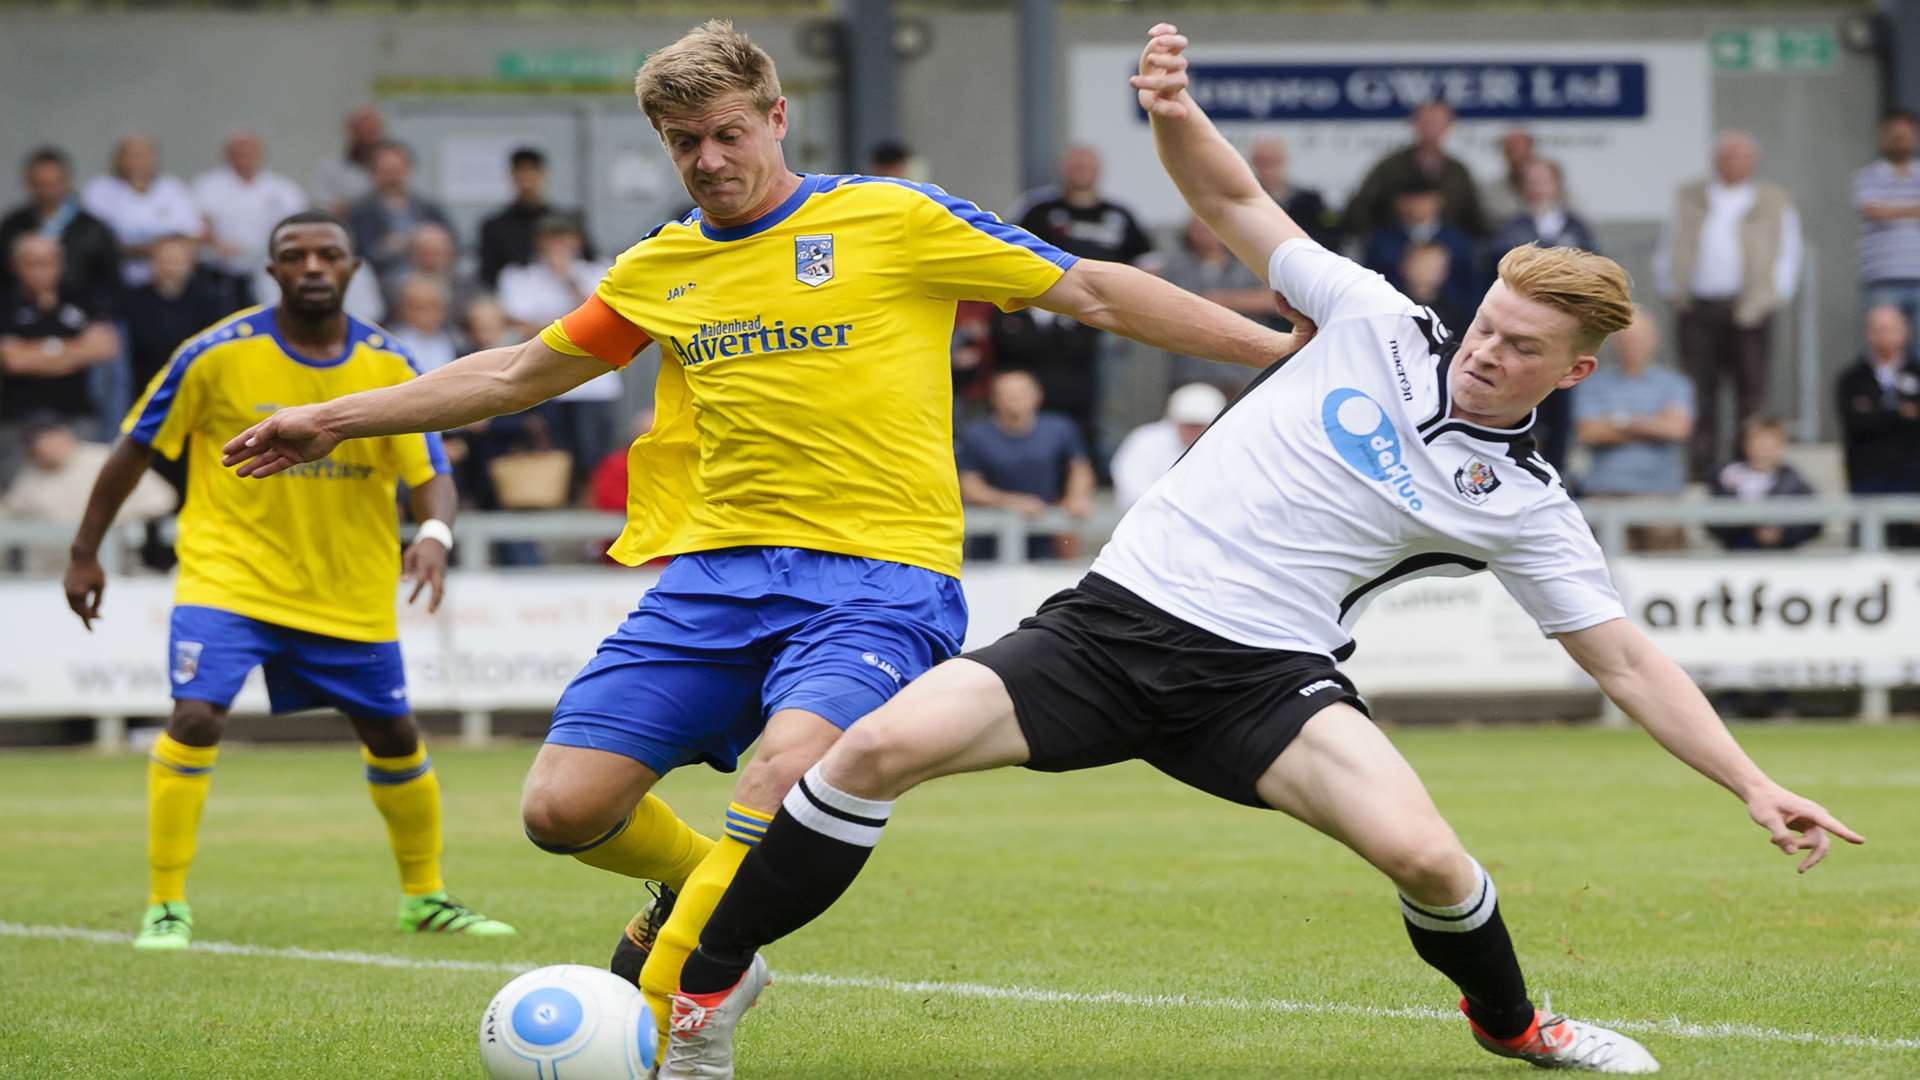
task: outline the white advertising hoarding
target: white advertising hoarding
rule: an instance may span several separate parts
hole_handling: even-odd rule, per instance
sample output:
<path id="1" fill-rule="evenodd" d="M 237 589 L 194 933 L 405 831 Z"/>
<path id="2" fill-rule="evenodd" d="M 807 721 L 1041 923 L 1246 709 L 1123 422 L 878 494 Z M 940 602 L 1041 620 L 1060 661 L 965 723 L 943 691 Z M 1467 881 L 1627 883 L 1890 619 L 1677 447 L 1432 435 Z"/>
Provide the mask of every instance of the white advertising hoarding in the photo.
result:
<path id="1" fill-rule="evenodd" d="M 1321 189 L 1332 205 L 1342 206 L 1375 161 L 1410 142 L 1406 114 L 1414 104 L 1436 98 L 1452 102 L 1459 119 L 1448 148 L 1483 182 L 1505 171 L 1497 142 L 1516 125 L 1534 133 L 1539 153 L 1563 164 L 1572 203 L 1592 221 L 1663 219 L 1677 183 L 1705 174 L 1711 134 L 1711 64 L 1706 42 L 1533 42 L 1394 44 L 1364 43 L 1256 44 L 1201 41 L 1191 51 L 1193 92 L 1231 141 L 1242 148 L 1260 136 L 1280 136 L 1290 145 L 1292 182 Z M 1137 69 L 1138 47 L 1087 45 L 1070 50 L 1070 137 L 1102 152 L 1106 193 L 1157 225 L 1181 222 L 1188 212 L 1156 159 L 1147 122 L 1125 78 Z"/>

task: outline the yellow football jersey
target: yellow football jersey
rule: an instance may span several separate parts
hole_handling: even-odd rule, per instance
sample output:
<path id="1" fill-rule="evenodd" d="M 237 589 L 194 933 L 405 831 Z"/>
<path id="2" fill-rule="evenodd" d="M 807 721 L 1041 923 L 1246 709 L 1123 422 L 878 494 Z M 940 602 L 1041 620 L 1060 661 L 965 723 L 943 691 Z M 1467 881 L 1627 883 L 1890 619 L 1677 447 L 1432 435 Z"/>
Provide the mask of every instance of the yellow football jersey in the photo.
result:
<path id="1" fill-rule="evenodd" d="M 404 382 L 415 375 L 409 355 L 379 328 L 353 318 L 343 353 L 325 361 L 298 356 L 279 338 L 273 308 L 251 308 L 224 319 L 183 344 L 147 388 L 121 427 L 130 438 L 174 459 L 189 452 L 188 489 L 180 516 L 175 604 L 213 607 L 293 629 L 350 640 L 385 641 L 396 638 L 396 593 L 399 574 L 396 479 L 417 486 L 450 469 L 437 434 L 348 440 L 328 456 L 263 480 L 244 479 L 221 463 L 223 443 L 275 410 Z"/>
<path id="2" fill-rule="evenodd" d="M 629 452 L 628 523 L 611 555 L 633 565 L 663 555 L 738 546 L 791 546 L 904 563 L 958 576 L 963 525 L 952 441 L 950 347 L 956 301 L 981 299 L 1010 310 L 1053 287 L 1075 258 L 932 185 L 864 176 L 807 175 L 792 196 L 760 220 L 720 230 L 691 215 L 662 226 L 621 256 L 587 304 L 542 332 L 555 350 L 623 365 L 651 339 L 663 349 L 653 428 Z"/>

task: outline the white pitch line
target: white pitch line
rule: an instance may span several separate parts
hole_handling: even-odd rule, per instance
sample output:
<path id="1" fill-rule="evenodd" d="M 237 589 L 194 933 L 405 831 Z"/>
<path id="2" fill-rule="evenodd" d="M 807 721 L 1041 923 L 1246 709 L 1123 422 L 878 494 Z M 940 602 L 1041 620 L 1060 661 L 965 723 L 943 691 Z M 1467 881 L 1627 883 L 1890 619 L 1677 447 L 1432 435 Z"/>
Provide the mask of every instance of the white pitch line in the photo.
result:
<path id="1" fill-rule="evenodd" d="M 877 977 L 777 972 L 778 983 L 834 989 L 864 989 L 911 995 L 935 995 L 1043 1004 L 1100 1005 L 1156 1009 L 1177 1008 L 1458 1022 L 1457 1011 L 1420 1007 L 1387 1007 L 1268 998 L 1142 994 L 1121 991 L 1081 992 L 957 982 L 896 980 Z M 1733 1039 L 1879 1050 L 1920 1050 L 1920 1039 L 1791 1031 L 1745 1024 L 1689 1022 L 1674 1018 L 1663 1021 L 1605 1020 L 1591 1021 L 1618 1030 L 1694 1039 Z M 541 965 L 536 962 L 499 962 L 429 959 L 341 950 L 317 950 L 198 940 L 190 948 L 194 953 L 301 960 L 399 969 L 462 971 L 517 974 Z M 127 933 L 63 926 L 39 926 L 0 921 L 0 937 L 77 941 L 125 946 L 132 938 Z"/>

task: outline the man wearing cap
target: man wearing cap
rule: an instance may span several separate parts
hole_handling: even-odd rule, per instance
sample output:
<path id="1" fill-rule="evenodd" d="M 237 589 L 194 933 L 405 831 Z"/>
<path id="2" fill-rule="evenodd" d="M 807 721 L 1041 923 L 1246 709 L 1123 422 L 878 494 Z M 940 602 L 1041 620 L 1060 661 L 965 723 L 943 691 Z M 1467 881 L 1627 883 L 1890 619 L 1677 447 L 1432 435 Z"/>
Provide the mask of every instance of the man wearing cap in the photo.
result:
<path id="1" fill-rule="evenodd" d="M 1117 502 L 1122 507 L 1131 506 L 1193 443 L 1226 405 L 1225 393 L 1213 385 L 1195 382 L 1178 387 L 1169 397 L 1164 418 L 1135 428 L 1122 440 L 1112 459 L 1111 472 Z"/>

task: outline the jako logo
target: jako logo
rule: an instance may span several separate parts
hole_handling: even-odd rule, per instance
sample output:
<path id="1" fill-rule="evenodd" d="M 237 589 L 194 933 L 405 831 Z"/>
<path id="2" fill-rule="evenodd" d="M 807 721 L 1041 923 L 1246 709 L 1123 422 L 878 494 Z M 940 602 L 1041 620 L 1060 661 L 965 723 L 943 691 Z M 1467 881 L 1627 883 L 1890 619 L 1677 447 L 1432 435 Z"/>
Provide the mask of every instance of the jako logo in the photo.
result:
<path id="1" fill-rule="evenodd" d="M 872 652 L 864 652 L 862 656 L 863 661 L 887 674 L 898 684 L 904 681 L 902 676 L 898 669 Z"/>
<path id="2" fill-rule="evenodd" d="M 1330 393 L 1323 402 L 1323 425 L 1332 444 L 1342 458 L 1364 474 L 1383 484 L 1402 505 L 1414 513 L 1423 510 L 1424 505 L 1417 492 L 1410 469 L 1404 462 L 1401 440 L 1381 406 L 1365 393 L 1353 388 L 1341 388 Z"/>

